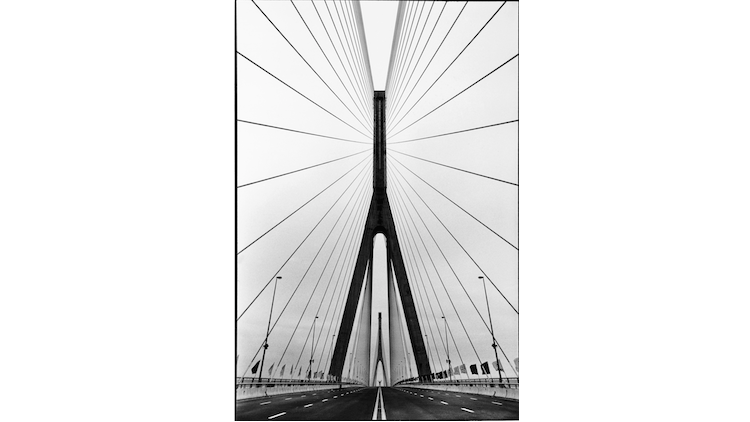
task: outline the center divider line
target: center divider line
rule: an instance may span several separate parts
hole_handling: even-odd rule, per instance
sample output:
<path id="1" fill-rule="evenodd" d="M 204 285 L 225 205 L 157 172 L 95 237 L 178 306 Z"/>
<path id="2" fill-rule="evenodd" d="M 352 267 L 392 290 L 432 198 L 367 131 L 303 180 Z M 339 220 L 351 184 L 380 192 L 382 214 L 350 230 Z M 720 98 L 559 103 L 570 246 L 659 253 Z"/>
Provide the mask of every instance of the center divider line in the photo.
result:
<path id="1" fill-rule="evenodd" d="M 269 420 L 286 414 L 286 412 L 282 412 L 280 413 L 279 413 L 275 415 L 268 417 Z"/>

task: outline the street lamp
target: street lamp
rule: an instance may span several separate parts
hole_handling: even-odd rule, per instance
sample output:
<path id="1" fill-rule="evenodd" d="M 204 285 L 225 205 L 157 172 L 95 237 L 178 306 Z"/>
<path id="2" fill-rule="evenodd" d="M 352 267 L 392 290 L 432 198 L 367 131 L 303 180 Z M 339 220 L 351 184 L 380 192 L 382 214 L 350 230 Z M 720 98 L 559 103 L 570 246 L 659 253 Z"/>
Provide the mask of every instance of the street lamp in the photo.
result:
<path id="1" fill-rule="evenodd" d="M 263 347 L 263 352 L 262 357 L 259 374 L 259 380 L 258 378 L 259 384 L 262 380 L 262 374 L 264 363 L 265 356 L 267 348 L 269 347 L 268 342 L 268 337 L 270 333 L 270 325 L 272 317 L 273 306 L 274 302 L 276 289 L 278 281 L 283 277 L 277 276 L 275 280 L 270 311 L 268 325 Z"/>
<path id="2" fill-rule="evenodd" d="M 449 353 L 449 349 L 448 332 L 447 320 L 444 315 L 442 318 L 445 322 L 446 342 L 446 350 L 447 356 L 448 370 L 449 380 L 452 381 L 452 375 L 451 362 Z"/>
<path id="3" fill-rule="evenodd" d="M 429 344 L 429 338 L 427 334 L 425 334 L 426 344 L 427 349 L 431 356 L 431 354 Z M 420 381 L 424 381 L 431 382 L 433 379 L 432 374 L 430 374 L 428 379 L 420 379 Z M 435 363 L 433 359 L 433 364 Z M 433 369 L 438 369 L 436 368 L 435 368 Z"/>
<path id="4" fill-rule="evenodd" d="M 314 361 L 313 356 L 314 352 L 315 336 L 315 322 L 318 318 L 317 314 L 313 320 L 313 324 L 311 349 L 310 368 L 308 376 L 308 380 L 311 380 L 312 374 L 312 365 Z"/>
<path id="5" fill-rule="evenodd" d="M 333 363 L 332 362 L 332 357 L 334 344 L 335 334 L 332 334 L 332 340 L 330 353 L 329 362 Z M 330 365 L 329 367 L 329 373 L 330 371 Z M 327 380 L 330 381 L 330 379 Z M 329 375 L 330 377 L 330 374 Z"/>
<path id="6" fill-rule="evenodd" d="M 498 371 L 498 375 L 501 386 L 502 384 L 502 373 L 500 369 L 501 368 L 497 352 L 498 345 L 494 335 L 494 331 L 491 318 L 491 314 L 488 299 L 486 288 L 486 284 L 482 275 L 478 277 L 482 282 L 483 284 L 485 297 L 488 311 L 488 315 L 490 324 L 490 328 L 493 342 L 492 345 L 493 350 L 496 357 L 496 363 Z"/>

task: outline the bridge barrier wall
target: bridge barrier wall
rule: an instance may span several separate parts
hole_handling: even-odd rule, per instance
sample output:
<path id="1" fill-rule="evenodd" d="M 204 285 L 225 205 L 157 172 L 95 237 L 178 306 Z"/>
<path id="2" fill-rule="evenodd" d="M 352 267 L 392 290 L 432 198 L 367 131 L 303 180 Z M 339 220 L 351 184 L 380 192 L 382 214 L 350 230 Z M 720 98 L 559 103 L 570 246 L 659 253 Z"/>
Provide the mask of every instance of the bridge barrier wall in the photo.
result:
<path id="1" fill-rule="evenodd" d="M 287 384 L 236 384 L 236 400 L 276 395 L 299 392 L 338 389 L 340 384 L 295 384 L 291 385 Z M 347 384 L 343 384 L 341 389 L 348 388 L 353 388 L 355 385 Z"/>
<path id="2" fill-rule="evenodd" d="M 503 388 L 498 386 L 482 385 L 462 385 L 448 384 L 444 385 L 436 384 L 410 384 L 412 383 L 400 385 L 400 387 L 408 387 L 433 390 L 456 392 L 460 392 L 484 395 L 515 400 L 519 400 L 519 388 Z"/>

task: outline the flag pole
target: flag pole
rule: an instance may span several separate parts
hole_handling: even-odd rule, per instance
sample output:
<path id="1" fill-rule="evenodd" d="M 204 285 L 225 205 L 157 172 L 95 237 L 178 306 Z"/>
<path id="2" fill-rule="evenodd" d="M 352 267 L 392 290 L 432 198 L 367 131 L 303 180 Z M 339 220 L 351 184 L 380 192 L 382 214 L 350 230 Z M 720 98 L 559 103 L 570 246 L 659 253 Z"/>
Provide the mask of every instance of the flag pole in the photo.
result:
<path id="1" fill-rule="evenodd" d="M 264 341 L 262 358 L 258 378 L 259 384 L 262 380 L 262 374 L 264 363 L 265 356 L 268 345 L 268 337 L 270 333 L 270 327 L 275 296 L 276 289 L 278 281 L 283 277 L 277 276 L 275 280 L 270 311 L 269 315 L 269 319 L 267 329 L 266 336 Z"/>
<path id="2" fill-rule="evenodd" d="M 497 349 L 498 345 L 494 335 L 494 331 L 491 318 L 491 314 L 488 299 L 486 288 L 486 283 L 483 276 L 478 277 L 483 283 L 485 297 L 488 311 L 488 315 L 490 324 L 490 328 L 493 341 L 492 346 L 494 353 L 496 357 L 496 363 L 498 371 L 498 375 L 501 386 L 502 386 L 502 374 L 501 367 L 497 353 Z"/>

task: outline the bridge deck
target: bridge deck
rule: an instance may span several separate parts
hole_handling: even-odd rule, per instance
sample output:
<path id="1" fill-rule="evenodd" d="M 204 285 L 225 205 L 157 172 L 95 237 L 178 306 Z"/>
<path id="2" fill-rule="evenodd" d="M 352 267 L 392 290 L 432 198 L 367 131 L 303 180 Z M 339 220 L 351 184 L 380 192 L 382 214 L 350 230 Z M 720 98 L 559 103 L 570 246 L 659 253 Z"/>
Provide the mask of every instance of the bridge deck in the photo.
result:
<path id="1" fill-rule="evenodd" d="M 378 404 L 378 387 L 353 387 L 349 388 L 327 390 L 310 393 L 296 393 L 238 401 L 236 405 L 236 420 L 439 420 L 518 420 L 518 401 L 471 394 L 424 390 L 411 387 L 382 387 L 382 403 Z"/>

